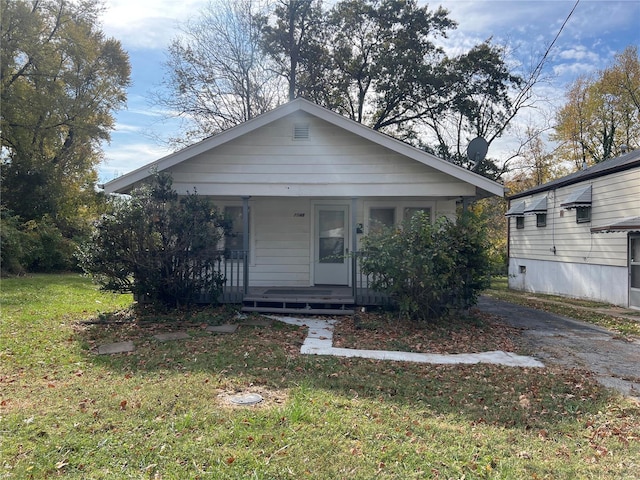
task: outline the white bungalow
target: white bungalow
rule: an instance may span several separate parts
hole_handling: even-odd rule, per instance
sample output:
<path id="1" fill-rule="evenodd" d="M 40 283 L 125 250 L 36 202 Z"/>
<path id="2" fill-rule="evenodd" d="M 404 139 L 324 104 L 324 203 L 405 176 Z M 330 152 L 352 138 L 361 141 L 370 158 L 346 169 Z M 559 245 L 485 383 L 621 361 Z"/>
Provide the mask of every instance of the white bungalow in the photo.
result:
<path id="1" fill-rule="evenodd" d="M 197 190 L 198 194 L 208 196 L 234 220 L 234 235 L 226 239 L 225 251 L 229 252 L 222 266 L 227 280 L 223 301 L 243 301 L 247 310 L 277 306 L 281 309 L 343 309 L 353 305 L 375 302 L 375 298 L 362 295 L 367 291 L 366 282 L 359 274 L 355 257 L 360 237 L 376 223 L 395 225 L 417 210 L 423 210 L 433 218 L 440 216 L 455 217 L 457 204 L 492 195 L 503 195 L 503 186 L 486 178 L 357 123 L 303 99 L 296 99 L 254 119 L 156 161 L 107 183 L 104 188 L 107 193 L 126 193 L 149 177 L 153 170 L 170 172 L 177 193 Z"/>
<path id="2" fill-rule="evenodd" d="M 625 307 L 640 308 L 640 150 L 635 150 L 564 177 L 517 194 L 510 197 L 508 210 L 509 286 L 513 289 L 601 301 Z"/>

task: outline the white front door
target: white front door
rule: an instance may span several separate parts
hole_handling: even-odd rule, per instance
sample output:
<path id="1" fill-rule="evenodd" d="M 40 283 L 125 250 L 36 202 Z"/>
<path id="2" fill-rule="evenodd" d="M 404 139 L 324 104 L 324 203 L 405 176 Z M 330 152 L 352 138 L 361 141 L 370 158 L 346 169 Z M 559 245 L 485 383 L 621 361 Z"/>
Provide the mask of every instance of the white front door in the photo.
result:
<path id="1" fill-rule="evenodd" d="M 316 205 L 315 210 L 314 283 L 329 285 L 348 285 L 349 263 L 348 255 L 349 229 L 349 207 L 345 205 L 330 206 L 326 205 Z"/>

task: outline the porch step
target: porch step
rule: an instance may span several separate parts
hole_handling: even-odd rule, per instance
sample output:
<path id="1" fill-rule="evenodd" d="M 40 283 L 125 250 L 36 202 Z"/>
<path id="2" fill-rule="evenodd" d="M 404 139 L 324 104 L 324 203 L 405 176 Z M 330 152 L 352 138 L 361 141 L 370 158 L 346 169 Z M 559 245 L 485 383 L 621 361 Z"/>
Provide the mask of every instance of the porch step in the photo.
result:
<path id="1" fill-rule="evenodd" d="M 353 297 L 344 296 L 334 297 L 313 296 L 311 295 L 272 296 L 263 294 L 263 295 L 248 296 L 244 297 L 242 311 L 247 312 L 274 313 L 300 314 L 307 315 L 351 315 L 355 313 L 355 302 Z"/>
<path id="2" fill-rule="evenodd" d="M 304 308 L 292 308 L 270 307 L 266 306 L 260 307 L 251 307 L 243 306 L 241 310 L 242 312 L 271 313 L 292 314 L 297 315 L 353 315 L 356 311 L 352 309 L 316 309 L 312 308 L 308 309 Z"/>

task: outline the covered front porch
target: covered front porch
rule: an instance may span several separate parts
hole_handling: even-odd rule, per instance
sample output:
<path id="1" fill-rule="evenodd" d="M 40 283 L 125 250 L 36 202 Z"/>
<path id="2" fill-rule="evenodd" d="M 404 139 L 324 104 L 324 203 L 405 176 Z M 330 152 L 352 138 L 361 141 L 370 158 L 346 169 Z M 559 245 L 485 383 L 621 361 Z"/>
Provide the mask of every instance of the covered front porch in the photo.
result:
<path id="1" fill-rule="evenodd" d="M 277 285 L 263 286 L 250 286 L 249 251 L 222 252 L 216 270 L 226 279 L 217 302 L 231 304 L 241 304 L 243 312 L 302 314 L 353 314 L 358 307 L 382 306 L 391 304 L 388 296 L 371 288 L 371 279 L 360 271 L 358 264 L 358 256 L 355 254 L 345 259 L 351 266 L 352 277 L 349 285 L 281 286 Z M 206 295 L 200 300 L 204 303 L 212 301 Z"/>

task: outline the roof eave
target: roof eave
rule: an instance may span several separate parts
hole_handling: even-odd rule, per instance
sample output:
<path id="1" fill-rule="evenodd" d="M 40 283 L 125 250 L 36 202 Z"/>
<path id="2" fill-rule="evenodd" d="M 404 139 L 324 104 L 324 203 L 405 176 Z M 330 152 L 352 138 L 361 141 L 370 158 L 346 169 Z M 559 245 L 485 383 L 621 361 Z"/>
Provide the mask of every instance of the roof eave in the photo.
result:
<path id="1" fill-rule="evenodd" d="M 135 184 L 150 176 L 153 171 L 163 171 L 185 160 L 209 150 L 300 110 L 319 118 L 377 144 L 463 181 L 476 187 L 476 198 L 482 198 L 494 195 L 504 197 L 504 185 L 421 150 L 322 107 L 302 98 L 298 98 L 244 123 L 201 141 L 137 169 L 107 183 L 104 186 L 105 193 L 125 193 L 130 191 Z"/>

